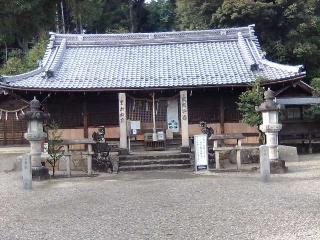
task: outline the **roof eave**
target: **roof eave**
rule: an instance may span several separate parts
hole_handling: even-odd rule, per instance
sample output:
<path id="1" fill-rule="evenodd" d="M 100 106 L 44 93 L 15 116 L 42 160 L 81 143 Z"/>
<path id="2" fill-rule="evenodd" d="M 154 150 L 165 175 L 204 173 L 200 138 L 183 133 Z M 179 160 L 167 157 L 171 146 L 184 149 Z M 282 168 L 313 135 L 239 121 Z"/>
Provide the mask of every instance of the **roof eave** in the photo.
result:
<path id="1" fill-rule="evenodd" d="M 249 82 L 245 83 L 242 83 L 214 85 L 202 85 L 194 86 L 190 85 L 182 86 L 178 86 L 156 87 L 152 87 L 130 88 L 76 88 L 72 89 L 68 88 L 52 88 L 48 89 L 40 88 L 31 88 L 15 87 L 8 85 L 0 85 L 0 89 L 1 88 L 14 91 L 47 92 L 106 92 L 139 91 L 162 90 L 170 90 L 175 89 L 179 90 L 186 89 L 214 88 L 242 87 L 247 87 L 253 82 Z M 275 80 L 268 80 L 263 82 L 263 85 L 271 85 L 295 81 L 299 81 L 305 78 L 306 76 L 305 74 L 301 74 L 296 76 Z"/>

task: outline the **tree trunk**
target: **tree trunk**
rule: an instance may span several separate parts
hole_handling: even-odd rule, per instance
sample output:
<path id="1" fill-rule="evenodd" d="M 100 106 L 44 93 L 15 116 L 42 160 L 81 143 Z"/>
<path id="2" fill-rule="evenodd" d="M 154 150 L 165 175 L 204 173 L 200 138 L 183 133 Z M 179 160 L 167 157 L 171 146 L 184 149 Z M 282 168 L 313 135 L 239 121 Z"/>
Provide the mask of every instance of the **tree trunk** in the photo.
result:
<path id="1" fill-rule="evenodd" d="M 6 42 L 7 41 L 4 41 L 5 49 L 5 62 L 7 62 L 8 58 L 8 48 Z"/>
<path id="2" fill-rule="evenodd" d="M 17 38 L 17 42 L 19 46 L 22 50 L 23 54 L 26 54 L 28 50 L 28 41 L 26 39 L 22 38 L 21 39 Z"/>
<path id="3" fill-rule="evenodd" d="M 134 32 L 134 28 L 133 13 L 133 4 L 131 0 L 129 2 L 129 7 L 130 21 L 130 32 L 132 33 Z"/>

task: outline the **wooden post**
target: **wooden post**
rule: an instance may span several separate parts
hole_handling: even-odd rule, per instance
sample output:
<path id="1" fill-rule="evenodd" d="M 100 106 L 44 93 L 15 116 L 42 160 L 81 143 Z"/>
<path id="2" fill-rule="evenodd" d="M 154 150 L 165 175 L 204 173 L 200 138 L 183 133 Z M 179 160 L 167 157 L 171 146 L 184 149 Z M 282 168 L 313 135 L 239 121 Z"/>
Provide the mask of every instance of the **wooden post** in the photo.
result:
<path id="1" fill-rule="evenodd" d="M 312 135 L 310 131 L 308 134 L 308 153 L 311 154 L 313 153 L 312 144 Z"/>
<path id="2" fill-rule="evenodd" d="M 182 144 L 181 151 L 184 152 L 190 152 L 189 138 L 189 134 L 188 127 L 189 127 L 188 120 L 188 108 L 187 95 L 187 91 L 185 90 L 181 91 L 180 92 L 180 96 L 181 114 L 181 126 Z"/>
<path id="3" fill-rule="evenodd" d="M 220 168 L 219 153 L 219 151 L 215 150 L 216 149 L 218 148 L 218 140 L 214 140 L 214 148 L 215 160 L 216 166 L 216 170 L 219 170 Z"/>
<path id="4" fill-rule="evenodd" d="M 153 141 L 156 141 L 157 140 L 156 129 L 156 115 L 155 111 L 156 113 L 155 108 L 155 94 L 153 91 L 152 98 L 153 113 L 152 117 L 153 115 Z"/>
<path id="5" fill-rule="evenodd" d="M 118 94 L 119 104 L 119 118 L 120 136 L 120 147 L 119 154 L 123 155 L 128 154 L 127 132 L 127 126 L 126 107 L 126 94 L 124 93 L 120 93 Z"/>
<path id="6" fill-rule="evenodd" d="M 223 134 L 224 134 L 225 131 L 224 130 L 225 115 L 224 114 L 224 99 L 222 91 L 220 94 L 220 107 L 219 105 L 220 113 L 220 133 Z"/>
<path id="7" fill-rule="evenodd" d="M 8 129 L 6 125 L 6 120 L 5 119 L 3 120 L 4 124 L 4 145 L 7 145 L 7 129 Z"/>
<path id="8" fill-rule="evenodd" d="M 237 144 L 236 157 L 237 165 L 237 169 L 240 170 L 241 166 L 241 149 L 240 149 L 242 144 L 241 139 L 237 139 Z"/>
<path id="9" fill-rule="evenodd" d="M 88 174 L 89 176 L 92 175 L 92 153 L 93 153 L 92 149 L 92 145 L 90 144 L 88 144 L 88 151 L 87 162 Z"/>
<path id="10" fill-rule="evenodd" d="M 85 98 L 83 101 L 83 122 L 84 134 L 84 138 L 88 138 L 88 118 L 87 105 L 87 101 Z"/>

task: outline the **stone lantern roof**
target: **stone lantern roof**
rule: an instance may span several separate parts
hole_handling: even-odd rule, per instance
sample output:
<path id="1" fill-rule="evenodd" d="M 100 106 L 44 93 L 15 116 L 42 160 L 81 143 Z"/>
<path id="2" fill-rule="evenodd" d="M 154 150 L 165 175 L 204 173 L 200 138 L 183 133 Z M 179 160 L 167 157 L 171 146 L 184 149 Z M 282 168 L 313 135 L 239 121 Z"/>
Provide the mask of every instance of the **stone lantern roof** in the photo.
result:
<path id="1" fill-rule="evenodd" d="M 275 97 L 275 92 L 268 88 L 268 90 L 264 92 L 264 97 L 265 101 L 258 107 L 256 107 L 256 111 L 260 112 L 277 111 L 280 109 L 280 105 L 278 104 L 274 101 Z"/>
<path id="2" fill-rule="evenodd" d="M 34 99 L 30 101 L 30 111 L 28 111 L 24 114 L 22 114 L 19 116 L 23 119 L 28 120 L 38 120 L 40 121 L 45 120 L 50 118 L 50 114 L 45 112 L 41 111 L 41 104 L 34 96 Z"/>

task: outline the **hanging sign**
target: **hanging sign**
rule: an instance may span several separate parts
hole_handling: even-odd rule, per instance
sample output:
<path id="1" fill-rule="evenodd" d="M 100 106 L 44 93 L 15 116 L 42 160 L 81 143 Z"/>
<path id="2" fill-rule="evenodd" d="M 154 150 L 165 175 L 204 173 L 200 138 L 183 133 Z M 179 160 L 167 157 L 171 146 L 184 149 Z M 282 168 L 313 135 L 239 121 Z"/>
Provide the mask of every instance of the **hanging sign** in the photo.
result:
<path id="1" fill-rule="evenodd" d="M 168 129 L 169 129 L 173 132 L 179 132 L 179 113 L 178 100 L 177 98 L 173 98 L 168 100 L 167 111 L 167 124 Z"/>
<path id="2" fill-rule="evenodd" d="M 195 156 L 195 170 L 198 171 L 204 171 L 208 170 L 208 151 L 207 136 L 206 134 L 202 134 L 200 135 L 195 135 L 194 138 Z"/>

